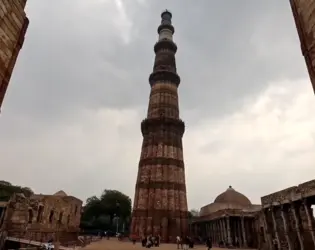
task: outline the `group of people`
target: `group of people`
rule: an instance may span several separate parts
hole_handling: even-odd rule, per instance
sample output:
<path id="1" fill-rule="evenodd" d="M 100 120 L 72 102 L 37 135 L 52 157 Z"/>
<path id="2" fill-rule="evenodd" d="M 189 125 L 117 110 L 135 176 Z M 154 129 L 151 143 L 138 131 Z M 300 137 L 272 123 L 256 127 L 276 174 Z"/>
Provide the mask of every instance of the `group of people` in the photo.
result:
<path id="1" fill-rule="evenodd" d="M 190 236 L 186 236 L 182 237 L 178 236 L 176 238 L 177 245 L 177 249 L 181 249 L 186 250 L 189 248 L 194 248 L 194 242 L 193 238 L 189 237 Z M 209 250 L 212 248 L 212 240 L 209 236 L 205 241 L 207 248 Z"/>
<path id="2" fill-rule="evenodd" d="M 184 236 L 184 237 L 177 236 L 176 238 L 177 248 L 178 249 L 180 248 L 186 250 L 189 248 L 193 248 L 194 246 L 194 242 L 192 238 L 188 236 Z"/>
<path id="3" fill-rule="evenodd" d="M 159 248 L 160 242 L 161 237 L 159 235 L 155 236 L 150 235 L 146 237 L 143 237 L 141 241 L 142 242 L 142 246 L 148 248 L 150 248 L 154 246 Z"/>

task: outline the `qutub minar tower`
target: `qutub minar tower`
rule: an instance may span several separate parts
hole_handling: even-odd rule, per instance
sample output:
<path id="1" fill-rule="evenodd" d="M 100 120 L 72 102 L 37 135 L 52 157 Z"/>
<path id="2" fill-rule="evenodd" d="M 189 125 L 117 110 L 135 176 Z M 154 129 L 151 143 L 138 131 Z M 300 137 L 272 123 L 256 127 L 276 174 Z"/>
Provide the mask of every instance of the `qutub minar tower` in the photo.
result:
<path id="1" fill-rule="evenodd" d="M 143 141 L 136 185 L 132 216 L 131 230 L 131 234 L 139 236 L 160 235 L 163 242 L 174 242 L 177 235 L 185 235 L 188 230 L 188 214 L 185 179 L 185 171 L 183 158 L 182 139 L 185 129 L 184 123 L 179 117 L 178 92 L 178 87 L 180 83 L 180 79 L 176 69 L 175 54 L 177 50 L 177 46 L 173 41 L 174 28 L 171 22 L 172 14 L 166 10 L 161 15 L 162 20 L 161 24 L 158 28 L 159 40 L 154 46 L 154 50 L 156 55 L 153 70 L 149 78 L 151 89 L 147 118 L 141 122 L 141 129 L 143 137 Z"/>

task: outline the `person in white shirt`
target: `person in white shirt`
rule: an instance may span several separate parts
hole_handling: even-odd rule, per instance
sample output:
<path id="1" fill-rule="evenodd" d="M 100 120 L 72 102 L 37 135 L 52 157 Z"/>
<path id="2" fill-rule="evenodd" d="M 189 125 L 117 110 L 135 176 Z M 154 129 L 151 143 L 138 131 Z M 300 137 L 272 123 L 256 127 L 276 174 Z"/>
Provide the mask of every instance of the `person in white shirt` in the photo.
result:
<path id="1" fill-rule="evenodd" d="M 181 242 L 181 237 L 179 236 L 176 237 L 177 249 L 179 249 L 179 247 L 182 243 Z M 181 246 L 181 248 L 182 248 L 182 247 Z"/>

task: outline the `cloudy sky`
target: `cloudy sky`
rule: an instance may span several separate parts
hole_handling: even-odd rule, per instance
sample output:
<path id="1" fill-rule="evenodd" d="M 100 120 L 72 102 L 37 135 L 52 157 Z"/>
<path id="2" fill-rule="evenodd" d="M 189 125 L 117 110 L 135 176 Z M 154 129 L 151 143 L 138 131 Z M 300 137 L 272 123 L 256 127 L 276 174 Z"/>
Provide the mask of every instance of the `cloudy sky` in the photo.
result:
<path id="1" fill-rule="evenodd" d="M 250 198 L 255 203 L 260 202 L 261 196 L 314 178 L 315 122 L 315 100 L 301 51 L 290 7 L 288 1 L 265 0 L 260 2 L 248 0 L 229 1 L 147 0 L 28 0 L 27 8 L 30 24 L 24 46 L 21 52 L 3 105 L 0 125 L 1 179 L 32 188 L 36 192 L 53 193 L 61 189 L 85 200 L 88 196 L 100 194 L 104 188 L 117 189 L 133 197 L 142 138 L 140 130 L 140 122 L 146 115 L 149 93 L 148 77 L 152 70 L 154 57 L 153 46 L 157 39 L 156 29 L 159 24 L 161 11 L 167 7 L 173 14 L 173 23 L 176 29 L 174 38 L 178 46 L 177 61 L 178 72 L 182 79 L 180 87 L 180 99 L 181 117 L 186 123 L 186 132 L 184 136 L 184 148 L 189 208 L 197 208 L 210 202 L 230 185 Z"/>

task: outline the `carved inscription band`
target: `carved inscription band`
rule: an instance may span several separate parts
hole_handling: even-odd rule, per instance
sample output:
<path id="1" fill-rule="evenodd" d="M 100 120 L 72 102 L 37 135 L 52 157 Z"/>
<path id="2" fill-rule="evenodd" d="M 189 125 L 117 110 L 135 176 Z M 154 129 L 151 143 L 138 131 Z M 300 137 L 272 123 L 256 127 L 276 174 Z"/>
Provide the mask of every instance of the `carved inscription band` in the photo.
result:
<path id="1" fill-rule="evenodd" d="M 174 159 L 174 158 L 156 157 L 151 157 L 149 158 L 141 159 L 139 163 L 139 169 L 141 166 L 152 165 L 172 165 L 176 166 L 180 168 L 184 168 L 184 164 L 183 160 Z"/>
<path id="2" fill-rule="evenodd" d="M 136 188 L 151 189 L 163 189 L 181 191 L 186 191 L 186 187 L 185 184 L 176 182 L 160 181 L 157 181 L 153 182 L 147 183 L 141 182 L 139 182 L 136 184 Z"/>
<path id="3" fill-rule="evenodd" d="M 180 138 L 173 136 L 168 136 L 162 137 L 155 136 L 157 137 L 153 138 L 144 139 L 142 147 L 143 149 L 149 146 L 157 146 L 161 144 L 163 145 L 176 147 L 177 148 L 182 149 L 182 141 Z"/>
<path id="4" fill-rule="evenodd" d="M 150 132 L 158 131 L 162 128 L 166 129 L 170 132 L 179 132 L 181 137 L 184 133 L 185 129 L 185 125 L 183 121 L 179 119 L 177 119 L 166 117 L 160 117 L 158 118 L 148 118 L 142 121 L 141 124 L 141 130 L 143 134 L 147 134 Z"/>
<path id="5" fill-rule="evenodd" d="M 179 111 L 179 109 L 177 104 L 167 103 L 153 103 L 149 105 L 149 109 L 153 110 L 151 109 L 162 108 L 170 108 L 176 110 L 178 113 Z"/>
<path id="6" fill-rule="evenodd" d="M 150 97 L 156 94 L 169 94 L 173 96 L 176 96 L 176 98 L 178 94 L 177 93 L 177 87 L 176 89 L 174 88 L 166 87 L 162 87 L 160 88 L 156 88 L 151 90 Z"/>
<path id="7" fill-rule="evenodd" d="M 178 218 L 182 218 L 186 219 L 188 215 L 188 212 L 186 211 L 175 210 L 175 211 L 163 209 L 159 210 L 153 210 L 155 211 L 144 209 L 135 209 L 134 211 L 133 209 L 132 216 L 135 217 L 150 217 L 165 218 L 163 217 L 175 219 Z"/>

